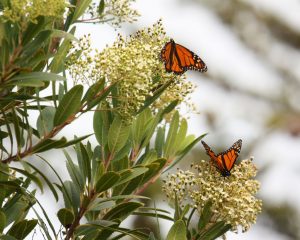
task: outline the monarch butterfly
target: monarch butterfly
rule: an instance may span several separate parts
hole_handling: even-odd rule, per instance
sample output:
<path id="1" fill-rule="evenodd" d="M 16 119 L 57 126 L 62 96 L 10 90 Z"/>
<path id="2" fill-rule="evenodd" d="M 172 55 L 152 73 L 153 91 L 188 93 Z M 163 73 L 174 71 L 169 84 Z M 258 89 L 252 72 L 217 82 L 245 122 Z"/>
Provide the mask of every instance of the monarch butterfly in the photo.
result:
<path id="1" fill-rule="evenodd" d="M 207 155 L 209 155 L 211 159 L 211 160 L 217 168 L 219 172 L 220 172 L 222 176 L 226 177 L 231 175 L 230 172 L 233 167 L 238 156 L 241 150 L 242 144 L 242 140 L 240 139 L 234 143 L 229 149 L 216 155 L 207 144 L 203 141 L 201 141 L 206 151 Z"/>
<path id="2" fill-rule="evenodd" d="M 196 70 L 201 72 L 205 72 L 207 71 L 207 67 L 206 65 L 201 58 L 188 49 L 183 46 L 179 44 L 176 44 L 172 38 L 169 42 L 167 42 L 161 51 L 161 58 L 162 60 L 165 64 L 165 68 L 167 72 L 173 72 L 178 75 L 182 74 L 188 70 Z"/>

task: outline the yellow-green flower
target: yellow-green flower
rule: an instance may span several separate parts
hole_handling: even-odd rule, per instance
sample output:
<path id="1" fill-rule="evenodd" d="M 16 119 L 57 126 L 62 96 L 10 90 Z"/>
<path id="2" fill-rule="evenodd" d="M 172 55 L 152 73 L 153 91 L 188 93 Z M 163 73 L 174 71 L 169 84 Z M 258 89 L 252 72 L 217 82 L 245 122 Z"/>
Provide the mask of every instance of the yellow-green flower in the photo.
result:
<path id="1" fill-rule="evenodd" d="M 10 0 L 9 2 L 10 7 L 5 7 L 3 13 L 3 18 L 15 22 L 20 22 L 18 21 L 27 22 L 36 22 L 36 18 L 39 16 L 42 16 L 58 18 L 62 18 L 67 4 L 65 0 Z"/>
<path id="2" fill-rule="evenodd" d="M 209 162 L 203 160 L 197 165 L 193 166 L 193 169 L 197 170 L 197 173 L 193 173 L 189 171 L 185 172 L 181 171 L 175 175 L 173 174 L 168 176 L 163 188 L 170 200 L 175 200 L 175 194 L 182 204 L 185 203 L 189 203 L 196 207 L 200 214 L 204 206 L 208 201 L 212 201 L 212 210 L 213 214 L 212 219 L 214 222 L 225 221 L 232 226 L 233 231 L 237 230 L 237 226 L 241 226 L 243 231 L 247 231 L 254 222 L 255 224 L 258 213 L 260 213 L 262 208 L 262 201 L 256 198 L 255 195 L 258 191 L 260 185 L 258 181 L 253 179 L 256 176 L 257 170 L 252 160 L 244 160 L 239 164 L 235 165 L 231 172 L 231 176 L 223 178 L 220 174 Z M 184 187 L 184 194 L 181 192 Z"/>

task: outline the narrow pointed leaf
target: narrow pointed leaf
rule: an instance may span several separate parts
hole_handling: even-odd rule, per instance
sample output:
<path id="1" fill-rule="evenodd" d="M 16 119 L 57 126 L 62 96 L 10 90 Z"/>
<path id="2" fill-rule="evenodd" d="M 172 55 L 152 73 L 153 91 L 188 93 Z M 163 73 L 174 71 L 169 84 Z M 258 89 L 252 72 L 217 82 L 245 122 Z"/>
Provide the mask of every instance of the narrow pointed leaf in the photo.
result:
<path id="1" fill-rule="evenodd" d="M 120 174 L 113 172 L 106 172 L 108 173 L 103 174 L 101 178 L 100 178 L 96 184 L 96 189 L 97 193 L 100 193 L 107 190 L 116 184 L 120 178 Z"/>
<path id="2" fill-rule="evenodd" d="M 227 224 L 223 221 L 216 223 L 208 229 L 205 233 L 201 235 L 201 239 L 206 240 L 212 240 L 217 238 L 218 237 L 219 237 L 229 230 L 231 229 L 231 225 Z"/>
<path id="3" fill-rule="evenodd" d="M 104 215 L 103 219 L 107 220 L 111 220 L 118 219 L 123 220 L 126 218 L 133 212 L 140 207 L 143 206 L 143 203 L 137 202 L 126 202 L 118 205 L 112 209 Z"/>
<path id="4" fill-rule="evenodd" d="M 65 64 L 66 57 L 68 53 L 71 46 L 71 41 L 68 39 L 64 39 L 63 43 L 59 46 L 58 50 L 53 59 L 50 66 L 51 70 L 51 72 L 58 73 L 63 71 Z M 74 26 L 69 32 L 70 34 L 74 34 L 76 29 Z"/>
<path id="5" fill-rule="evenodd" d="M 105 1 L 104 0 L 100 0 L 100 2 L 98 8 L 98 13 L 100 17 L 103 12 L 105 7 Z"/>
<path id="6" fill-rule="evenodd" d="M 148 168 L 144 167 L 137 167 L 135 168 L 129 169 L 121 173 L 121 177 L 120 180 L 114 185 L 116 186 L 120 185 L 129 181 L 143 174 L 148 171 Z"/>
<path id="7" fill-rule="evenodd" d="M 54 119 L 54 125 L 57 126 L 63 123 L 72 115 L 76 114 L 80 107 L 81 103 L 81 99 L 83 92 L 83 86 L 81 85 L 76 85 L 69 91 L 65 94 L 60 102 L 55 114 Z"/>
<path id="8" fill-rule="evenodd" d="M 65 81 L 66 79 L 65 77 L 58 75 L 54 73 L 40 72 L 32 72 L 30 73 L 23 73 L 16 76 L 10 79 L 8 85 L 27 86 L 37 87 L 41 86 L 45 86 L 44 85 L 43 81 Z"/>
<path id="9" fill-rule="evenodd" d="M 74 15 L 73 16 L 72 23 L 73 23 L 81 16 L 82 16 L 91 3 L 93 1 L 91 0 L 81 0 L 83 1 L 79 1 L 75 9 Z"/>
<path id="10" fill-rule="evenodd" d="M 116 117 L 113 121 L 113 122 L 108 132 L 108 145 L 110 152 L 115 153 L 119 151 L 126 143 L 127 142 L 130 131 L 130 126 L 126 126 L 122 121 L 120 118 Z"/>
<path id="11" fill-rule="evenodd" d="M 175 222 L 168 233 L 166 240 L 187 240 L 186 235 L 187 231 L 183 220 L 179 220 Z"/>
<path id="12" fill-rule="evenodd" d="M 53 121 L 56 109 L 53 107 L 46 107 L 41 111 L 39 116 L 37 120 L 37 129 L 40 135 L 40 136 L 44 136 L 48 134 L 53 128 Z"/>
<path id="13" fill-rule="evenodd" d="M 93 127 L 96 139 L 100 145 L 105 146 L 107 142 L 108 131 L 110 127 L 109 114 L 109 112 L 107 111 L 101 111 L 101 106 L 99 105 L 96 112 L 94 114 L 93 123 Z"/>
<path id="14" fill-rule="evenodd" d="M 42 141 L 33 147 L 32 152 L 33 153 L 37 153 L 42 152 L 55 148 L 62 148 L 66 143 L 67 142 L 65 138 L 64 137 L 59 140 L 57 140 L 47 139 Z"/>
<path id="15" fill-rule="evenodd" d="M 175 145 L 177 134 L 179 123 L 179 112 L 178 114 L 177 110 L 173 116 L 168 133 L 166 141 L 164 148 L 164 154 L 167 158 L 174 153 Z"/>
<path id="16" fill-rule="evenodd" d="M 43 185 L 39 178 L 33 174 L 32 174 L 25 170 L 12 167 L 9 168 L 11 169 L 18 172 L 23 175 L 27 177 L 37 184 L 37 185 L 41 190 L 43 193 Z"/>
<path id="17" fill-rule="evenodd" d="M 204 206 L 203 210 L 202 210 L 200 218 L 198 224 L 198 228 L 199 230 L 203 229 L 206 226 L 207 222 L 208 224 L 212 215 L 211 209 L 212 203 L 211 201 L 208 201 Z"/>
<path id="18" fill-rule="evenodd" d="M 49 188 L 53 194 L 54 198 L 55 196 L 56 201 L 58 201 L 58 196 L 57 192 L 54 187 L 53 185 L 43 172 L 41 172 L 38 168 L 31 164 L 32 163 L 26 162 L 24 161 L 23 163 L 29 166 L 33 169 L 39 174 L 41 175 L 44 180 L 47 184 Z"/>
<path id="19" fill-rule="evenodd" d="M 21 221 L 11 227 L 8 232 L 9 235 L 14 237 L 18 239 L 25 239 L 28 234 L 34 229 L 38 222 L 37 220 L 25 220 Z"/>
<path id="20" fill-rule="evenodd" d="M 4 212 L 0 210 L 0 234 L 1 234 L 6 226 L 7 222 L 6 221 L 6 216 Z"/>

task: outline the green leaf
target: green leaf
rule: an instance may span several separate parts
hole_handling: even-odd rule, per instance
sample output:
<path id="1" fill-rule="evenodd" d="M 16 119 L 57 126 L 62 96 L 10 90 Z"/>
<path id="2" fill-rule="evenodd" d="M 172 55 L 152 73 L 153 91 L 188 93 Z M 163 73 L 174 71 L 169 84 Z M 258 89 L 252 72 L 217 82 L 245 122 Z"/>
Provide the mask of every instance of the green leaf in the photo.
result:
<path id="1" fill-rule="evenodd" d="M 52 32 L 52 33 L 51 37 L 54 38 L 63 38 L 67 40 L 76 41 L 74 42 L 79 42 L 78 40 L 72 33 L 68 33 L 68 32 L 56 29 L 51 30 Z"/>
<path id="2" fill-rule="evenodd" d="M 2 43 L 3 38 L 4 40 L 5 34 L 5 30 L 4 23 L 2 22 L 0 22 L 0 48 L 2 45 L 1 46 Z"/>
<path id="3" fill-rule="evenodd" d="M 64 153 L 67 159 L 66 166 L 69 174 L 73 182 L 73 183 L 77 185 L 79 191 L 82 191 L 84 188 L 85 183 L 84 178 L 81 173 L 78 166 L 74 164 L 71 158 L 67 152 L 65 150 Z"/>
<path id="4" fill-rule="evenodd" d="M 124 202 L 126 203 L 122 203 L 113 208 L 103 216 L 103 219 L 107 220 L 111 220 L 118 219 L 123 220 L 126 218 L 133 212 L 140 207 L 144 205 L 143 203 L 137 202 Z"/>
<path id="5" fill-rule="evenodd" d="M 0 233 L 3 233 L 4 228 L 5 228 L 7 223 L 6 220 L 6 216 L 4 212 L 0 210 Z"/>
<path id="6" fill-rule="evenodd" d="M 41 111 L 39 116 L 37 120 L 37 129 L 41 137 L 42 136 L 46 136 L 53 128 L 53 121 L 56 109 L 53 107 L 46 107 Z"/>
<path id="7" fill-rule="evenodd" d="M 74 213 L 77 214 L 80 204 L 80 193 L 73 182 L 71 181 L 65 181 L 63 185 L 63 192 L 64 200 L 66 208 L 72 208 Z M 69 199 L 70 196 L 70 201 Z"/>
<path id="8" fill-rule="evenodd" d="M 179 150 L 183 150 L 181 149 L 183 145 L 183 141 L 186 137 L 187 131 L 188 128 L 186 119 L 183 118 L 181 121 L 179 130 L 178 131 L 175 142 L 174 143 L 174 148 Z"/>
<path id="9" fill-rule="evenodd" d="M 171 165 L 163 171 L 163 173 L 167 172 L 169 170 L 173 167 L 190 151 L 203 137 L 207 135 L 208 134 L 204 134 L 200 136 L 193 141 L 187 146 L 178 154 L 180 156 L 174 161 L 173 161 Z"/>
<path id="10" fill-rule="evenodd" d="M 54 198 L 55 196 L 56 201 L 58 201 L 58 195 L 53 185 L 43 172 L 42 172 L 36 167 L 30 163 L 25 161 L 23 161 L 23 163 L 29 166 L 33 169 L 39 174 L 40 174 L 47 184 L 53 194 Z"/>
<path id="11" fill-rule="evenodd" d="M 127 142 L 130 131 L 130 126 L 126 126 L 119 117 L 115 117 L 109 129 L 108 134 L 108 145 L 110 152 L 115 154 L 116 153 L 120 150 L 122 149 L 122 148 L 126 143 Z"/>
<path id="12" fill-rule="evenodd" d="M 32 148 L 32 153 L 37 153 L 42 152 L 55 148 L 61 148 L 65 146 L 66 142 L 67 142 L 65 138 L 64 137 L 59 140 L 55 140 L 49 139 L 43 140 L 36 145 Z"/>
<path id="13" fill-rule="evenodd" d="M 81 99 L 83 92 L 83 86 L 81 85 L 76 85 L 69 91 L 65 94 L 60 102 L 55 114 L 54 119 L 54 125 L 57 126 L 64 123 L 64 122 L 68 120 L 69 117 L 76 114 L 80 107 L 81 103 Z"/>
<path id="14" fill-rule="evenodd" d="M 146 168 L 147 166 L 148 170 L 143 176 L 143 180 L 142 178 L 141 184 L 143 184 L 145 183 L 152 178 L 160 173 L 161 169 L 162 170 L 166 164 L 167 160 L 163 158 L 160 158 L 153 161 L 145 166 Z"/>
<path id="15" fill-rule="evenodd" d="M 179 115 L 178 111 L 176 111 L 173 116 L 168 133 L 165 145 L 164 146 L 164 154 L 167 159 L 174 154 L 176 146 L 175 147 L 175 142 L 176 140 L 179 123 Z"/>
<path id="16" fill-rule="evenodd" d="M 213 240 L 221 236 L 229 230 L 231 229 L 231 225 L 229 224 L 227 224 L 223 221 L 221 221 L 216 223 L 208 229 L 205 233 L 200 236 L 201 239 L 206 240 Z"/>
<path id="17" fill-rule="evenodd" d="M 147 124 L 149 124 L 150 120 L 153 118 L 152 115 L 151 110 L 148 108 L 147 108 L 139 114 L 134 122 L 133 121 L 132 128 L 132 137 L 134 145 L 135 146 L 139 146 L 143 139 L 145 135 L 145 132 Z"/>
<path id="18" fill-rule="evenodd" d="M 1 240 L 20 240 L 18 239 L 17 239 L 14 237 L 7 235 L 2 235 L 1 238 Z"/>
<path id="19" fill-rule="evenodd" d="M 64 208 L 63 208 L 59 210 L 57 214 L 59 220 L 61 224 L 65 227 L 66 227 L 71 224 L 72 224 L 73 220 L 74 222 L 75 217 L 73 213 L 70 209 Z"/>
<path id="20" fill-rule="evenodd" d="M 76 236 L 84 236 L 88 234 L 93 231 L 100 229 L 100 230 L 107 227 L 119 224 L 116 222 L 105 220 L 96 220 L 98 221 L 94 221 L 88 224 L 82 224 L 76 228 L 75 233 Z"/>
<path id="21" fill-rule="evenodd" d="M 77 160 L 80 172 L 84 179 L 85 181 L 87 178 L 88 182 L 90 182 L 91 176 L 91 160 L 85 147 L 82 143 L 78 143 L 80 144 L 77 144 L 75 149 L 77 154 Z"/>
<path id="22" fill-rule="evenodd" d="M 89 134 L 81 137 L 76 138 L 72 139 L 74 140 L 68 141 L 63 145 L 62 144 L 61 148 L 65 148 L 72 145 L 76 144 L 89 137 L 94 134 Z"/>
<path id="23" fill-rule="evenodd" d="M 9 85 L 25 86 L 34 87 L 43 87 L 44 85 L 43 81 L 64 81 L 67 79 L 64 77 L 53 73 L 41 72 L 32 72 L 30 73 L 23 73 L 16 76 L 10 79 L 10 81 L 6 84 Z"/>
<path id="24" fill-rule="evenodd" d="M 111 163 L 115 163 L 115 162 L 125 158 L 128 157 L 132 149 L 132 145 L 130 141 L 127 141 L 127 142 L 123 148 L 114 155 L 112 160 Z"/>
<path id="25" fill-rule="evenodd" d="M 138 113 L 142 112 L 145 108 L 149 107 L 156 99 L 160 97 L 160 96 L 165 90 L 166 89 L 172 84 L 173 80 L 170 80 L 170 81 L 166 83 L 159 88 L 154 92 L 152 96 L 148 97 L 145 101 L 144 106 L 140 108 L 140 111 L 139 109 Z"/>
<path id="26" fill-rule="evenodd" d="M 180 217 L 182 212 L 181 209 L 180 204 L 179 204 L 177 195 L 175 195 L 175 204 L 174 208 L 175 208 L 174 216 L 174 220 L 176 221 L 181 219 Z"/>
<path id="27" fill-rule="evenodd" d="M 22 146 L 21 147 L 22 143 L 22 137 L 20 129 L 20 125 L 19 122 L 21 122 L 21 121 L 17 114 L 15 110 L 13 108 L 12 113 L 12 118 L 14 126 L 15 132 L 15 136 L 17 143 L 18 150 L 20 150 Z"/>
<path id="28" fill-rule="evenodd" d="M 176 101 L 172 101 L 167 107 L 165 107 L 161 113 L 161 117 L 162 119 L 163 115 L 170 113 L 173 109 L 174 110 L 177 105 L 178 105 L 179 101 L 178 100 L 174 100 Z"/>
<path id="29" fill-rule="evenodd" d="M 159 219 L 165 219 L 163 220 L 173 221 L 173 218 L 169 216 L 163 214 L 157 213 L 146 212 L 142 212 L 138 211 L 139 212 L 133 212 L 132 215 L 136 215 L 146 217 L 151 217 Z"/>
<path id="30" fill-rule="evenodd" d="M 101 148 L 98 144 L 94 150 L 91 164 L 91 168 L 92 172 L 91 173 L 92 177 L 92 181 L 91 182 L 93 186 L 95 185 L 98 180 L 99 180 L 103 173 L 104 173 L 105 169 L 103 162 L 101 160 Z"/>
<path id="31" fill-rule="evenodd" d="M 208 224 L 211 218 L 212 214 L 211 209 L 212 203 L 211 201 L 207 201 L 204 206 L 203 210 L 202 210 L 198 224 L 198 229 L 201 230 Z"/>
<path id="32" fill-rule="evenodd" d="M 77 6 L 76 6 L 74 14 L 72 19 L 72 23 L 73 23 L 80 17 L 84 14 L 86 10 L 89 6 L 91 4 L 92 0 L 84 0 L 77 2 Z"/>
<path id="33" fill-rule="evenodd" d="M 167 159 L 156 159 L 156 160 L 152 162 L 149 164 L 145 165 L 146 168 L 148 168 L 148 171 L 138 177 L 135 178 L 127 184 L 127 186 L 123 189 L 122 194 L 128 194 L 134 192 L 137 188 L 141 186 L 147 182 L 151 179 L 159 174 L 161 169 L 165 166 L 166 160 Z"/>
<path id="34" fill-rule="evenodd" d="M 165 143 L 165 128 L 163 127 L 159 127 L 157 131 L 155 142 L 155 149 L 157 153 L 158 157 L 162 157 L 163 153 L 163 147 Z"/>
<path id="35" fill-rule="evenodd" d="M 170 221 L 174 221 L 174 219 L 166 215 L 158 213 L 143 212 L 137 211 L 139 212 L 135 212 L 131 214 L 134 215 L 146 217 L 152 217 L 166 220 Z"/>
<path id="36" fill-rule="evenodd" d="M 107 190 L 116 184 L 120 178 L 120 174 L 113 172 L 108 172 L 103 174 L 96 184 L 96 189 L 97 193 L 100 193 Z"/>
<path id="37" fill-rule="evenodd" d="M 0 137 L 1 141 L 5 138 L 9 136 L 9 134 L 7 132 L 3 131 L 0 130 Z"/>
<path id="38" fill-rule="evenodd" d="M 143 174 L 148 171 L 148 168 L 144 167 L 138 167 L 134 168 L 125 170 L 124 171 L 120 173 L 121 175 L 121 179 L 114 185 L 116 186 L 120 185 L 129 181 Z"/>
<path id="39" fill-rule="evenodd" d="M 100 211 L 104 209 L 108 209 L 114 207 L 116 205 L 115 201 L 107 201 L 105 202 L 101 202 L 90 204 L 89 207 L 88 211 Z"/>
<path id="40" fill-rule="evenodd" d="M 58 50 L 53 59 L 50 66 L 51 72 L 58 73 L 63 71 L 65 64 L 66 57 L 68 53 L 71 46 L 71 41 L 68 39 L 64 39 L 64 40 L 60 46 L 59 46 Z M 70 31 L 69 33 L 74 35 L 76 29 L 74 26 Z"/>
<path id="41" fill-rule="evenodd" d="M 156 150 L 152 149 L 148 150 L 148 151 L 146 150 L 145 152 L 138 160 L 136 163 L 136 165 L 142 165 L 151 163 L 159 158 L 158 157 Z"/>
<path id="42" fill-rule="evenodd" d="M 187 233 L 184 221 L 182 220 L 177 220 L 173 225 L 167 235 L 166 240 L 187 240 L 186 233 L 187 235 Z"/>
<path id="43" fill-rule="evenodd" d="M 9 45 L 8 43 L 4 38 L 1 43 L 0 41 L 1 46 L 0 49 L 0 62 L 2 62 L 2 64 L 7 64 L 9 60 L 10 53 L 9 52 Z M 1 33 L 0 35 L 1 37 Z"/>
<path id="44" fill-rule="evenodd" d="M 182 210 L 180 217 L 180 219 L 184 219 L 186 214 L 187 214 L 190 209 L 190 205 L 188 203 L 187 206 L 186 204 Z"/>
<path id="45" fill-rule="evenodd" d="M 39 34 L 31 41 L 26 45 L 24 46 L 24 50 L 21 56 L 22 59 L 27 60 L 26 58 L 31 58 L 36 52 L 37 51 L 42 48 L 48 43 L 49 43 L 52 30 L 46 30 L 39 32 Z"/>
<path id="46" fill-rule="evenodd" d="M 25 239 L 26 236 L 34 229 L 38 222 L 38 221 L 34 219 L 35 220 L 24 220 L 19 222 L 11 227 L 8 232 L 9 235 L 21 240 L 21 239 Z"/>
<path id="47" fill-rule="evenodd" d="M 95 136 L 97 140 L 100 145 L 105 146 L 107 142 L 108 131 L 110 126 L 109 116 L 109 112 L 107 111 L 101 111 L 101 106 L 100 103 L 97 109 L 94 114 L 93 123 L 93 125 Z"/>
<path id="48" fill-rule="evenodd" d="M 103 12 L 105 7 L 105 1 L 103 0 L 101 0 L 98 7 L 98 13 L 100 17 Z"/>
<path id="49" fill-rule="evenodd" d="M 12 167 L 9 168 L 17 172 L 18 172 L 23 175 L 27 177 L 36 183 L 37 185 L 41 190 L 43 193 L 43 185 L 39 178 L 33 174 L 32 174 L 25 170 Z"/>
<path id="50" fill-rule="evenodd" d="M 87 102 L 88 102 L 92 101 L 95 96 L 101 91 L 103 90 L 105 82 L 105 79 L 102 79 L 98 81 L 91 86 L 89 88 L 85 94 L 82 100 L 82 103 Z"/>
<path id="51" fill-rule="evenodd" d="M 115 83 L 110 85 L 101 91 L 99 92 L 95 95 L 88 101 L 87 102 L 87 109 L 86 107 L 85 111 L 89 110 L 98 104 L 108 96 L 116 87 L 117 83 Z M 108 110 L 103 110 L 106 111 Z"/>
<path id="52" fill-rule="evenodd" d="M 156 118 L 152 118 L 147 126 L 145 134 L 145 138 L 144 136 L 142 143 L 140 147 L 141 149 L 147 146 L 149 143 L 154 133 L 157 128 L 158 123 L 159 124 L 161 117 L 161 112 L 154 117 Z"/>
<path id="53" fill-rule="evenodd" d="M 48 23 L 48 22 L 44 16 L 40 16 L 36 18 L 37 22 L 33 23 L 34 22 L 30 22 L 23 35 L 22 41 L 23 45 L 27 44 L 30 41 L 35 37 L 36 37 L 38 33 L 42 31 Z"/>
<path id="54" fill-rule="evenodd" d="M 5 214 L 7 218 L 7 225 L 11 224 L 13 222 L 24 218 L 24 216 L 28 210 L 28 203 L 26 203 L 23 201 L 19 200 L 20 196 L 21 195 L 18 195 L 5 204 L 2 210 Z M 17 189 L 17 191 L 22 191 L 19 189 Z"/>

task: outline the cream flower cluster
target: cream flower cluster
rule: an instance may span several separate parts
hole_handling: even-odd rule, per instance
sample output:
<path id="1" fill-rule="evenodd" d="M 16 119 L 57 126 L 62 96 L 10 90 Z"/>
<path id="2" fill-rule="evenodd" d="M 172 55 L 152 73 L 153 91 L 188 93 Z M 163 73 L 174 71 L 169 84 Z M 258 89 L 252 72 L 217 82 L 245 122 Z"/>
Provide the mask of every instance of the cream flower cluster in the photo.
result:
<path id="1" fill-rule="evenodd" d="M 104 3 L 103 8 L 104 6 L 103 10 L 100 14 L 99 11 L 99 5 L 100 1 L 94 2 L 89 6 L 89 10 L 88 12 L 91 16 L 91 20 L 97 22 L 106 22 L 110 24 L 115 27 L 120 27 L 122 23 L 128 22 L 131 23 L 137 20 L 137 19 L 140 15 L 137 10 L 133 9 L 132 5 L 133 5 L 136 0 L 105 0 L 101 3 Z"/>
<path id="2" fill-rule="evenodd" d="M 71 50 L 72 53 L 69 58 L 68 64 L 68 68 L 75 83 L 81 82 L 90 85 L 104 78 L 107 84 L 117 83 L 117 87 L 118 91 L 116 95 L 119 106 L 116 110 L 125 119 L 130 119 L 143 104 L 146 98 L 152 95 L 155 89 L 165 83 L 172 81 L 171 85 L 152 106 L 152 110 L 162 108 L 174 100 L 185 101 L 186 98 L 194 89 L 192 84 L 184 79 L 184 76 L 180 76 L 165 72 L 164 64 L 160 59 L 160 52 L 164 45 L 168 40 L 160 20 L 150 28 L 144 29 L 129 37 L 125 38 L 119 35 L 117 40 L 110 46 L 105 48 L 102 52 L 92 51 L 88 37 L 83 38 L 78 45 Z"/>
<path id="3" fill-rule="evenodd" d="M 197 165 L 191 167 L 198 173 L 194 173 L 190 171 L 179 171 L 178 173 L 168 175 L 167 179 L 164 184 L 163 189 L 169 199 L 174 200 L 176 195 L 181 204 L 188 203 L 192 204 L 201 213 L 205 204 L 209 201 L 213 202 L 211 210 L 213 211 L 212 222 L 225 221 L 232 226 L 232 231 L 236 231 L 238 226 L 241 226 L 243 231 L 247 231 L 256 221 L 257 215 L 261 212 L 262 206 L 262 201 L 256 198 L 255 195 L 258 192 L 260 185 L 258 181 L 253 178 L 256 176 L 257 170 L 251 159 L 241 161 L 241 163 L 235 165 L 231 172 L 231 176 L 227 177 L 222 177 L 215 167 L 208 162 L 203 160 Z"/>
<path id="4" fill-rule="evenodd" d="M 140 15 L 137 11 L 137 10 L 132 9 L 131 5 L 136 1 L 134 0 L 106 0 L 105 3 L 105 7 L 103 15 L 104 15 L 106 19 L 112 18 L 113 19 L 109 22 L 115 26 L 120 26 L 121 23 L 126 22 L 133 23 L 131 22 L 136 21 L 137 17 L 141 16 Z"/>

